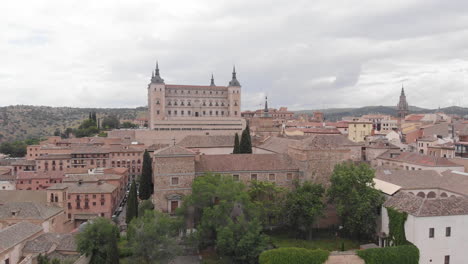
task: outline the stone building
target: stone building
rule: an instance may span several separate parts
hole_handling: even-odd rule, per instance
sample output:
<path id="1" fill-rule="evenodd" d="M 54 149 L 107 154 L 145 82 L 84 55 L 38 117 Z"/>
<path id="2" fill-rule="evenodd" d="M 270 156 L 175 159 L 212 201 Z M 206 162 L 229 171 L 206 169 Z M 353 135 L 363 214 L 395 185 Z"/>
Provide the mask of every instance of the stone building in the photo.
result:
<path id="1" fill-rule="evenodd" d="M 399 102 L 397 106 L 398 110 L 398 117 L 402 120 L 406 119 L 405 118 L 409 113 L 409 106 L 406 100 L 406 97 L 403 86 L 400 95 Z"/>
<path id="2" fill-rule="evenodd" d="M 15 264 L 19 263 L 22 259 L 22 250 L 26 242 L 37 237 L 43 233 L 42 227 L 31 223 L 25 222 L 20 222 L 6 228 L 0 231 L 0 263 L 9 264 Z"/>

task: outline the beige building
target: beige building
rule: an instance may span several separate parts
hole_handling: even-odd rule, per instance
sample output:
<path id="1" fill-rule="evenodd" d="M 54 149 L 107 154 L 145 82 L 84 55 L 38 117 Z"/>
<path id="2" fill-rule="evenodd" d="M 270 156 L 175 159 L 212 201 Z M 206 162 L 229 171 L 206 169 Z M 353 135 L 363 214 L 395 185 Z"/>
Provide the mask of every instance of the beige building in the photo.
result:
<path id="1" fill-rule="evenodd" d="M 0 263 L 5 264 L 15 264 L 19 263 L 22 259 L 22 250 L 26 242 L 39 236 L 43 231 L 41 227 L 37 225 L 26 222 L 20 222 L 1 230 L 0 231 Z"/>
<path id="2" fill-rule="evenodd" d="M 379 156 L 376 160 L 377 166 L 391 168 L 396 168 L 407 170 L 433 170 L 439 172 L 443 172 L 447 170 L 457 171 L 464 172 L 464 166 L 455 163 L 451 160 L 447 158 L 434 156 L 425 155 L 417 153 L 411 152 L 395 152 L 390 150 L 385 153 Z"/>
<path id="3" fill-rule="evenodd" d="M 353 122 L 348 122 L 348 139 L 354 142 L 361 142 L 365 141 L 366 136 L 368 136 L 372 135 L 373 128 L 373 124 L 372 122 L 362 121 L 351 121 Z"/>

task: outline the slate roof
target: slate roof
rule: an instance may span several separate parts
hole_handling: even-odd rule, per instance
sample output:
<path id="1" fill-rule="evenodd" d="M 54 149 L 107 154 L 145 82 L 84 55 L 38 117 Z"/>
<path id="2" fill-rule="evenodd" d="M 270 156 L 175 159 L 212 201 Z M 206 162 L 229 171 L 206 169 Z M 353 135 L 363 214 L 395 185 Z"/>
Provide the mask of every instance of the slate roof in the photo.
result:
<path id="1" fill-rule="evenodd" d="M 46 233 L 39 236 L 33 240 L 26 242 L 22 252 L 33 253 L 48 253 L 51 249 L 55 248 L 54 251 L 77 251 L 77 247 L 74 236 L 70 234 Z"/>
<path id="2" fill-rule="evenodd" d="M 29 238 L 34 235 L 42 231 L 42 227 L 33 224 L 28 222 L 20 222 L 13 225 L 0 230 L 0 253 L 1 253 L 18 244 Z"/>
<path id="3" fill-rule="evenodd" d="M 383 206 L 388 208 L 389 207 L 415 216 L 422 217 L 439 216 L 462 215 L 468 214 L 468 197 L 453 197 L 438 199 L 426 199 L 404 192 L 399 192 L 386 201 Z"/>
<path id="4" fill-rule="evenodd" d="M 242 171 L 269 171 L 292 170 L 298 170 L 298 168 L 290 157 L 284 154 L 227 154 L 223 155 L 204 155 L 200 156 L 200 160 L 195 163 L 196 172 L 219 172 Z"/>
<path id="5" fill-rule="evenodd" d="M 411 152 L 403 152 L 396 156 L 390 158 L 390 152 L 385 152 L 377 158 L 381 159 L 409 163 L 422 166 L 443 167 L 458 167 L 462 166 L 453 162 L 446 158 L 442 157 L 432 156 Z"/>
<path id="6" fill-rule="evenodd" d="M 235 138 L 234 136 L 226 135 L 216 135 L 212 136 L 198 135 L 189 135 L 182 139 L 177 145 L 182 147 L 189 148 L 201 148 L 224 147 L 233 147 Z"/>
<path id="7" fill-rule="evenodd" d="M 49 218 L 62 212 L 64 212 L 62 208 L 54 206 L 46 206 L 45 204 L 32 202 L 8 202 L 0 206 L 0 219 L 10 219 L 14 218 L 19 219 L 40 219 L 44 220 Z M 16 214 L 13 216 L 13 212 Z"/>
<path id="8" fill-rule="evenodd" d="M 176 146 L 170 146 L 166 148 L 164 148 L 154 152 L 155 156 L 185 156 L 189 155 L 191 156 L 195 155 L 195 153 L 183 147 L 175 145 Z"/>

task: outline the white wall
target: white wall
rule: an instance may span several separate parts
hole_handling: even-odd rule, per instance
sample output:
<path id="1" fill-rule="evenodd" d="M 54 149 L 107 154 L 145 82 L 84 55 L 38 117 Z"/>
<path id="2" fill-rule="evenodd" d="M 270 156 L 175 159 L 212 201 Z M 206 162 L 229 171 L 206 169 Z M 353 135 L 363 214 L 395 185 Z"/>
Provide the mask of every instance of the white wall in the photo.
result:
<path id="1" fill-rule="evenodd" d="M 15 190 L 15 182 L 13 181 L 0 181 L 0 191 L 3 190 Z"/>

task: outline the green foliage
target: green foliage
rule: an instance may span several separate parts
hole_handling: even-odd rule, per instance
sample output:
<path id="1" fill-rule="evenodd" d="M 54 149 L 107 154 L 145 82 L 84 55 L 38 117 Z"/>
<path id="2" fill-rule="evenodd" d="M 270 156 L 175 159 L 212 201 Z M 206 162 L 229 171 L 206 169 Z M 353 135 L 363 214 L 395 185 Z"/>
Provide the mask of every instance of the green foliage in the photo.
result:
<path id="1" fill-rule="evenodd" d="M 375 248 L 357 251 L 358 256 L 364 259 L 365 263 L 368 264 L 419 264 L 419 251 L 417 247 L 413 245 L 404 245 L 402 246 L 389 247 L 379 248 Z"/>
<path id="2" fill-rule="evenodd" d="M 325 191 L 322 185 L 309 182 L 304 182 L 303 185 L 299 185 L 296 189 L 287 195 L 285 206 L 285 212 L 286 220 L 289 226 L 296 229 L 299 233 L 304 230 L 307 231 L 308 239 L 312 239 L 312 235 L 313 225 L 318 217 L 322 216 L 325 206 L 323 200 Z"/>
<path id="3" fill-rule="evenodd" d="M 243 132 L 242 131 L 240 146 L 240 151 L 239 153 L 247 154 L 252 153 L 252 146 L 250 132 L 249 125 L 247 125 Z"/>
<path id="4" fill-rule="evenodd" d="M 97 128 L 96 122 L 92 119 L 87 119 L 83 121 L 78 128 L 81 129 L 87 129 L 92 127 L 96 127 Z"/>
<path id="5" fill-rule="evenodd" d="M 221 227 L 217 230 L 218 233 L 216 241 L 216 246 L 219 253 L 225 256 L 230 256 L 235 263 L 257 263 L 258 256 L 267 248 L 267 237 L 261 233 L 262 227 L 259 220 L 255 218 L 251 221 L 246 221 L 244 217 L 239 217 L 236 221 L 228 220 L 228 225 Z"/>
<path id="6" fill-rule="evenodd" d="M 140 199 L 145 200 L 149 199 L 150 198 L 153 191 L 152 180 L 152 160 L 147 150 L 145 150 L 143 157 L 142 173 L 140 178 L 139 191 L 139 195 Z"/>
<path id="7" fill-rule="evenodd" d="M 167 263 L 177 255 L 180 251 L 180 249 L 176 242 L 176 237 L 178 233 L 177 222 L 167 215 L 159 212 L 153 211 L 146 211 L 144 215 L 132 220 L 129 226 L 128 235 L 129 244 L 133 254 L 132 257 L 135 263 L 143 263 L 147 264 L 158 263 Z"/>
<path id="8" fill-rule="evenodd" d="M 97 135 L 100 137 L 107 137 L 108 135 L 109 134 L 105 132 L 101 132 Z"/>
<path id="9" fill-rule="evenodd" d="M 37 258 L 37 263 L 40 264 L 60 264 L 60 260 L 55 258 L 51 260 L 50 258 L 45 255 L 39 254 Z"/>
<path id="10" fill-rule="evenodd" d="M 122 128 L 129 129 L 136 128 L 139 126 L 135 124 L 127 121 L 126 121 L 122 123 L 120 127 Z"/>
<path id="11" fill-rule="evenodd" d="M 128 224 L 134 218 L 138 217 L 138 202 L 135 179 L 133 180 L 131 184 L 130 190 L 127 202 L 126 215 L 126 223 Z"/>
<path id="12" fill-rule="evenodd" d="M 38 139 L 28 139 L 23 141 L 5 142 L 1 144 L 0 145 L 0 153 L 6 154 L 11 156 L 12 157 L 23 157 L 26 155 L 27 151 L 27 146 L 30 145 L 35 145 L 39 144 L 40 140 Z"/>
<path id="13" fill-rule="evenodd" d="M 110 220 L 103 218 L 97 218 L 92 220 L 92 222 L 86 225 L 84 230 L 77 235 L 76 238 L 77 247 L 79 252 L 87 256 L 91 256 L 90 264 L 110 264 L 119 263 L 119 254 L 117 245 L 119 238 L 119 230 Z"/>
<path id="14" fill-rule="evenodd" d="M 99 133 L 99 130 L 96 123 L 93 119 L 87 119 L 83 121 L 78 128 L 73 130 L 73 134 L 77 137 L 86 137 L 93 136 L 98 133 Z M 67 133 L 66 136 L 67 137 L 68 137 Z"/>
<path id="15" fill-rule="evenodd" d="M 258 181 L 253 181 L 250 186 L 248 193 L 252 202 L 255 204 L 258 209 L 259 217 L 262 222 L 263 226 L 266 226 L 281 223 L 281 217 L 285 201 L 286 189 L 279 187 L 274 183 L 270 182 Z"/>
<path id="16" fill-rule="evenodd" d="M 240 145 L 239 136 L 237 132 L 235 135 L 235 139 L 233 151 L 233 154 L 239 154 L 240 152 Z"/>
<path id="17" fill-rule="evenodd" d="M 389 219 L 389 239 L 390 239 L 393 246 L 398 246 L 407 244 L 408 242 L 406 239 L 404 226 L 407 219 L 407 213 L 405 212 L 399 212 L 392 208 L 387 208 L 388 215 Z"/>
<path id="18" fill-rule="evenodd" d="M 143 216 L 147 210 L 154 210 L 154 205 L 150 199 L 146 200 L 144 200 L 139 204 L 138 211 L 138 215 L 139 215 Z"/>
<path id="19" fill-rule="evenodd" d="M 102 128 L 107 129 L 116 129 L 120 127 L 120 122 L 116 115 L 111 115 L 103 118 L 102 123 L 101 121 Z"/>
<path id="20" fill-rule="evenodd" d="M 339 164 L 335 166 L 331 179 L 331 186 L 328 190 L 328 194 L 330 201 L 336 205 L 337 211 L 343 223 L 344 232 L 352 236 L 360 238 L 370 238 L 374 235 L 375 231 L 378 214 L 378 210 L 383 202 L 383 198 L 379 191 L 373 188 L 374 184 L 373 180 L 374 176 L 374 170 L 368 165 L 364 163 L 356 164 L 347 161 L 347 163 Z"/>
<path id="21" fill-rule="evenodd" d="M 259 260 L 259 264 L 288 264 L 292 263 L 297 264 L 320 264 L 324 263 L 328 259 L 329 253 L 328 251 L 320 250 L 311 250 L 300 248 L 282 248 L 265 251 L 260 255 Z"/>

